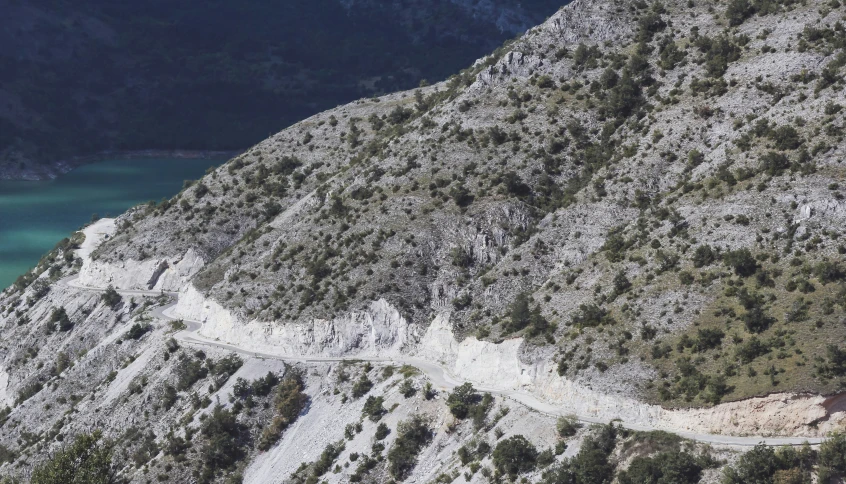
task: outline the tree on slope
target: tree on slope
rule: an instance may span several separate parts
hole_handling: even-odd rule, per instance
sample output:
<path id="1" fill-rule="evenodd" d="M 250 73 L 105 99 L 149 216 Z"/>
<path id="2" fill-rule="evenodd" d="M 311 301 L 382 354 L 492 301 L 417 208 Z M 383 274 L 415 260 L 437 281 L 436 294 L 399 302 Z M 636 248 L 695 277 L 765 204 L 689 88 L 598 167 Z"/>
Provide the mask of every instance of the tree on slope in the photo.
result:
<path id="1" fill-rule="evenodd" d="M 112 464 L 112 446 L 110 442 L 103 441 L 99 430 L 91 434 L 84 434 L 77 436 L 73 443 L 57 453 L 45 463 L 33 471 L 30 483 L 35 484 L 115 484 L 119 482 Z"/>

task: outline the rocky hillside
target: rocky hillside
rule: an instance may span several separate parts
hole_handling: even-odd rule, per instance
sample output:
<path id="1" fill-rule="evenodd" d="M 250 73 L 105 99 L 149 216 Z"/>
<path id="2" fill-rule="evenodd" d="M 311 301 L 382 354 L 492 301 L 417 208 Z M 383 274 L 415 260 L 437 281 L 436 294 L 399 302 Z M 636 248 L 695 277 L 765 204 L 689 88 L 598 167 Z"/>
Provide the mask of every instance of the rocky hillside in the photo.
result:
<path id="1" fill-rule="evenodd" d="M 778 450 L 759 447 L 741 457 L 703 449 L 660 434 L 634 434 L 609 427 L 574 431 L 552 432 L 553 420 L 530 409 L 693 436 L 746 435 L 753 444 L 772 435 L 816 438 L 844 429 L 846 366 L 846 262 L 843 141 L 845 49 L 844 8 L 838 1 L 620 2 L 578 0 L 524 35 L 441 84 L 358 101 L 306 119 L 251 148 L 162 204 L 141 206 L 119 217 L 104 244 L 74 253 L 79 241 L 67 240 L 3 295 L 4 363 L 9 432 L 3 437 L 13 475 L 60 445 L 56 437 L 101 429 L 121 449 L 120 474 L 132 480 L 214 481 L 239 476 L 248 482 L 495 481 L 516 473 L 541 482 L 611 482 L 617 471 L 671 474 L 690 463 L 685 481 L 750 482 L 755 468 L 778 482 L 805 482 L 813 472 L 823 481 L 846 471 L 840 436 L 816 450 Z M 490 398 L 440 382 L 432 366 L 444 369 L 455 385 L 467 381 L 493 392 Z M 150 432 L 146 458 L 129 461 L 142 437 L 126 435 L 130 424 Z M 233 439 L 237 460 L 215 458 L 219 431 Z M 260 355 L 321 360 L 282 370 Z M 125 294 L 99 293 L 56 282 L 78 272 L 78 285 L 90 288 L 116 287 Z M 174 306 L 159 314 L 159 302 L 127 292 L 172 294 Z M 187 338 L 178 321 L 167 323 L 166 315 L 198 325 L 198 335 Z M 642 474 L 620 474 L 618 482 L 648 482 Z M 594 464 L 607 474 L 589 474 Z"/>
<path id="2" fill-rule="evenodd" d="M 515 37 L 552 14 L 561 3 L 551 0 L 528 0 L 515 5 L 497 0 L 485 2 L 397 0 L 389 2 L 327 0 L 244 5 L 224 2 L 155 2 L 149 3 L 48 0 L 31 1 L 1 0 L 0 33 L 0 179 L 50 177 L 106 152 L 158 150 L 240 150 L 311 114 L 360 98 L 416 86 L 424 79 L 441 80 L 499 45 L 505 39 Z"/>

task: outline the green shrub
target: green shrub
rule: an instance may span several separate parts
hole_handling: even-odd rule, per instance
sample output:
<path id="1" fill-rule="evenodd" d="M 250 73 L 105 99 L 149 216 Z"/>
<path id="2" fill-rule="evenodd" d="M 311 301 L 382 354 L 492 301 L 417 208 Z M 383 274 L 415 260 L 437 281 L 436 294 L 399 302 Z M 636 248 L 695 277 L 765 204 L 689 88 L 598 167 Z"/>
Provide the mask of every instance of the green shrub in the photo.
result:
<path id="1" fill-rule="evenodd" d="M 471 193 L 463 184 L 464 183 L 460 183 L 454 187 L 450 191 L 450 196 L 453 200 L 457 206 L 464 208 L 472 204 L 474 200 L 474 197 Z"/>
<path id="2" fill-rule="evenodd" d="M 508 332 L 514 332 L 519 331 L 531 325 L 530 336 L 534 336 L 545 332 L 550 329 L 549 323 L 541 314 L 540 306 L 536 305 L 532 310 L 529 306 L 529 296 L 525 293 L 519 293 L 510 307 L 510 318 L 508 323 L 504 329 Z"/>
<path id="3" fill-rule="evenodd" d="M 729 64 L 739 59 L 742 53 L 741 48 L 733 39 L 725 35 L 721 35 L 714 38 L 705 36 L 701 36 L 696 39 L 695 44 L 704 55 L 705 65 L 705 70 L 709 77 L 718 78 L 724 76 Z"/>
<path id="4" fill-rule="evenodd" d="M 572 316 L 571 321 L 571 325 L 581 328 L 586 327 L 592 327 L 615 324 L 616 320 L 610 315 L 606 309 L 600 307 L 595 304 L 581 304 L 579 307 L 579 312 Z"/>
<path id="5" fill-rule="evenodd" d="M 352 390 L 352 394 L 353 398 L 359 398 L 368 393 L 372 389 L 373 385 L 372 381 L 370 381 L 366 374 L 362 374 L 359 380 L 353 385 Z"/>
<path id="6" fill-rule="evenodd" d="M 375 438 L 378 440 L 382 440 L 390 434 L 390 430 L 387 425 L 382 421 L 377 427 L 375 433 Z"/>
<path id="7" fill-rule="evenodd" d="M 779 176 L 790 167 L 790 160 L 782 153 L 771 151 L 769 151 L 761 157 L 761 169 L 767 174 L 773 176 Z"/>
<path id="8" fill-rule="evenodd" d="M 159 447 L 156 443 L 156 436 L 152 431 L 148 430 L 144 432 L 133 426 L 126 434 L 125 440 L 131 442 L 140 442 L 138 446 L 131 452 L 131 459 L 137 468 L 141 468 L 143 466 L 159 453 Z"/>
<path id="9" fill-rule="evenodd" d="M 786 447 L 776 450 L 763 444 L 759 444 L 741 456 L 735 464 L 726 468 L 723 474 L 723 483 L 728 484 L 746 484 L 784 482 L 811 482 L 810 465 L 813 458 L 813 452 L 809 447 L 798 450 Z M 779 478 L 789 476 L 796 476 L 799 480 L 783 480 Z"/>
<path id="10" fill-rule="evenodd" d="M 670 452 L 662 452 L 649 457 L 639 456 L 632 461 L 627 470 L 619 473 L 618 480 L 620 484 L 663 484 L 667 483 L 680 484 L 694 484 L 699 483 L 703 467 L 693 455 L 682 451 L 672 451 Z"/>
<path id="11" fill-rule="evenodd" d="M 225 409 L 218 403 L 210 415 L 204 420 L 200 431 L 204 438 L 204 443 L 200 452 L 201 459 L 205 467 L 204 472 L 212 475 L 219 470 L 228 469 L 244 456 L 244 448 L 249 438 L 248 428 L 237 421 L 236 415 L 233 411 Z"/>
<path id="12" fill-rule="evenodd" d="M 199 380 L 206 377 L 208 373 L 208 369 L 200 360 L 188 357 L 187 357 L 176 367 L 177 381 L 176 386 L 177 390 L 182 391 L 188 390 Z"/>
<path id="13" fill-rule="evenodd" d="M 785 126 L 781 126 L 770 131 L 769 136 L 774 142 L 777 150 L 794 150 L 800 147 L 802 140 L 797 130 L 792 126 L 787 125 Z"/>
<path id="14" fill-rule="evenodd" d="M 717 254 L 716 253 L 711 246 L 706 244 L 707 245 L 701 245 L 697 247 L 694 253 L 692 260 L 694 267 L 699 268 L 711 265 L 717 258 Z"/>
<path id="15" fill-rule="evenodd" d="M 5 445 L 0 444 L 0 464 L 8 462 L 13 462 L 17 458 L 17 454 L 13 451 L 9 450 Z M 16 484 L 11 480 L 7 482 L 5 481 L 0 481 L 0 483 L 7 484 Z"/>
<path id="16" fill-rule="evenodd" d="M 547 75 L 543 75 L 538 78 L 536 84 L 539 88 L 544 89 L 549 89 L 555 87 L 555 83 L 552 78 Z"/>
<path id="17" fill-rule="evenodd" d="M 362 410 L 362 414 L 370 419 L 370 420 L 375 422 L 381 419 L 382 416 L 388 412 L 383 406 L 384 400 L 383 396 L 375 397 L 371 395 L 367 399 Z"/>
<path id="18" fill-rule="evenodd" d="M 846 272 L 841 268 L 837 262 L 823 261 L 816 265 L 814 272 L 817 278 L 824 284 L 840 281 L 846 279 Z"/>
<path id="19" fill-rule="evenodd" d="M 144 336 L 148 332 L 153 331 L 150 325 L 146 323 L 135 323 L 127 332 L 123 338 L 129 340 L 127 339 L 137 340 Z"/>
<path id="20" fill-rule="evenodd" d="M 615 276 L 613 282 L 614 288 L 614 292 L 619 295 L 619 294 L 623 294 L 629 290 L 632 286 L 631 282 L 627 277 L 624 271 L 619 271 Z"/>
<path id="21" fill-rule="evenodd" d="M 296 420 L 308 402 L 309 398 L 304 392 L 304 384 L 300 375 L 294 372 L 290 372 L 275 389 L 273 407 L 275 411 L 275 415 L 271 423 L 263 430 L 259 439 L 258 448 L 263 451 L 267 450 L 277 442 L 284 430 Z"/>
<path id="22" fill-rule="evenodd" d="M 818 462 L 819 464 L 819 478 L 818 482 L 826 483 L 833 477 L 846 475 L 846 434 L 838 432 L 831 435 L 820 445 Z"/>
<path id="23" fill-rule="evenodd" d="M 691 169 L 697 167 L 705 161 L 705 155 L 698 150 L 694 149 L 688 153 L 688 161 L 687 165 L 688 169 Z"/>
<path id="24" fill-rule="evenodd" d="M 55 375 L 59 375 L 65 370 L 70 367 L 73 363 L 69 355 L 65 351 L 60 351 L 57 355 L 55 368 L 54 373 Z"/>
<path id="25" fill-rule="evenodd" d="M 399 423 L 397 427 L 397 437 L 394 445 L 388 453 L 387 457 L 388 463 L 388 470 L 391 476 L 400 480 L 404 479 L 414 467 L 419 453 L 431 439 L 432 435 L 428 420 L 424 417 L 419 415 L 414 415 L 408 420 Z"/>
<path id="26" fill-rule="evenodd" d="M 343 440 L 337 442 L 328 444 L 317 461 L 316 461 L 312 470 L 312 476 L 316 479 L 327 473 L 330 469 L 332 464 L 345 449 L 345 445 Z"/>
<path id="27" fill-rule="evenodd" d="M 640 87 L 633 77 L 629 67 L 622 70 L 622 75 L 617 83 L 609 92 L 604 103 L 601 108 L 601 114 L 606 116 L 620 119 L 625 118 L 633 114 L 644 102 Z"/>
<path id="28" fill-rule="evenodd" d="M 194 193 L 195 199 L 199 200 L 209 193 L 209 189 L 203 182 L 197 184 Z"/>
<path id="29" fill-rule="evenodd" d="M 43 389 L 43 383 L 36 380 L 25 385 L 18 390 L 18 394 L 14 405 L 19 405 L 33 396 L 39 392 Z"/>
<path id="30" fill-rule="evenodd" d="M 267 396 L 280 381 L 279 376 L 269 371 L 264 377 L 254 380 L 250 386 L 250 393 L 257 396 L 262 397 Z"/>
<path id="31" fill-rule="evenodd" d="M 417 391 L 410 379 L 404 379 L 399 388 L 400 393 L 406 398 L 412 397 Z"/>
<path id="32" fill-rule="evenodd" d="M 387 121 L 394 125 L 400 124 L 412 118 L 414 114 L 414 111 L 410 109 L 406 109 L 398 106 L 387 115 Z"/>
<path id="33" fill-rule="evenodd" d="M 575 416 L 571 415 L 572 416 L 562 416 L 557 420 L 556 427 L 559 437 L 564 438 L 570 437 L 574 436 L 577 432 L 581 425 Z"/>
<path id="34" fill-rule="evenodd" d="M 456 387 L 446 400 L 446 403 L 452 414 L 459 419 L 463 419 L 467 417 L 472 407 L 482 401 L 481 396 L 477 393 L 471 383 L 468 382 Z"/>
<path id="35" fill-rule="evenodd" d="M 162 396 L 161 398 L 162 406 L 165 410 L 169 410 L 174 405 L 178 398 L 177 390 L 170 384 L 165 384 L 162 391 Z"/>
<path id="36" fill-rule="evenodd" d="M 621 262 L 625 257 L 626 252 L 633 242 L 625 238 L 622 232 L 624 228 L 618 227 L 610 231 L 601 249 L 606 252 L 606 258 L 611 262 Z"/>
<path id="37" fill-rule="evenodd" d="M 164 454 L 174 457 L 177 462 L 181 462 L 185 460 L 185 454 L 192 444 L 184 438 L 180 436 L 175 436 L 172 431 L 167 434 L 163 447 Z"/>
<path id="38" fill-rule="evenodd" d="M 534 445 L 521 435 L 516 435 L 500 442 L 493 451 L 493 463 L 496 469 L 504 473 L 514 476 L 518 474 L 530 472 L 534 470 L 537 464 L 538 452 Z"/>
<path id="39" fill-rule="evenodd" d="M 617 72 L 612 68 L 608 67 L 602 74 L 600 78 L 600 84 L 602 88 L 606 89 L 610 89 L 616 86 L 619 80 L 619 76 Z"/>
<path id="40" fill-rule="evenodd" d="M 602 53 L 600 52 L 598 47 L 594 45 L 589 47 L 581 42 L 573 52 L 572 57 L 575 67 L 579 68 L 584 67 L 591 68 L 595 66 L 598 59 L 602 57 Z"/>
<path id="41" fill-rule="evenodd" d="M 55 328 L 57 325 L 59 330 L 64 332 L 69 331 L 73 328 L 74 324 L 70 319 L 64 307 L 60 307 L 58 308 L 54 308 L 48 321 L 48 328 Z"/>
<path id="42" fill-rule="evenodd" d="M 776 320 L 770 316 L 765 312 L 764 308 L 759 305 L 755 305 L 747 310 L 743 315 L 742 319 L 748 331 L 754 333 L 760 333 L 768 329 Z"/>
<path id="43" fill-rule="evenodd" d="M 726 9 L 725 16 L 731 26 L 736 26 L 742 24 L 743 22 L 754 14 L 755 10 L 752 4 L 747 0 L 731 0 L 727 8 Z"/>
<path id="44" fill-rule="evenodd" d="M 470 407 L 468 413 L 472 420 L 475 429 L 480 429 L 485 426 L 487 415 L 493 403 L 493 396 L 489 393 L 484 393 L 480 402 Z"/>
<path id="45" fill-rule="evenodd" d="M 746 364 L 750 363 L 755 359 L 770 352 L 770 347 L 755 336 L 754 336 L 736 348 L 736 354 L 742 363 Z"/>
<path id="46" fill-rule="evenodd" d="M 846 375 L 846 352 L 835 345 L 830 344 L 827 347 L 826 352 L 827 360 L 822 366 L 821 364 L 820 373 L 828 377 L 838 377 Z"/>
<path id="47" fill-rule="evenodd" d="M 636 36 L 637 42 L 651 42 L 655 34 L 665 29 L 668 24 L 662 19 L 661 15 L 664 11 L 663 5 L 659 2 L 655 2 L 648 12 L 640 16 L 637 22 L 637 26 L 638 30 Z"/>
<path id="48" fill-rule="evenodd" d="M 34 469 L 30 479 L 31 484 L 110 484 L 118 482 L 117 471 L 112 462 L 113 445 L 107 441 L 103 441 L 99 430 L 91 434 L 83 434 L 76 437 L 71 445 L 60 450 L 45 462 Z"/>
<path id="49" fill-rule="evenodd" d="M 243 359 L 236 354 L 230 354 L 216 361 L 209 361 L 208 364 L 211 373 L 215 375 L 233 375 L 243 364 Z"/>
<path id="50" fill-rule="evenodd" d="M 506 173 L 502 176 L 501 181 L 505 186 L 509 194 L 519 197 L 526 197 L 532 194 L 531 186 L 530 188 L 517 173 L 511 171 Z"/>
<path id="51" fill-rule="evenodd" d="M 732 268 L 736 275 L 743 277 L 748 277 L 754 274 L 758 268 L 758 264 L 757 262 L 748 249 L 745 248 L 727 252 L 723 257 L 723 261 L 728 267 Z"/>
<path id="52" fill-rule="evenodd" d="M 696 337 L 692 338 L 686 334 L 682 336 L 678 344 L 678 350 L 681 351 L 685 348 L 692 348 L 694 352 L 703 352 L 720 346 L 725 335 L 724 331 L 717 329 L 698 329 Z"/>
<path id="53" fill-rule="evenodd" d="M 115 290 L 113 286 L 109 285 L 104 293 L 101 298 L 104 303 L 111 308 L 115 308 L 119 304 L 122 302 L 122 298 L 119 293 Z"/>
<path id="54" fill-rule="evenodd" d="M 608 459 L 616 446 L 617 429 L 610 425 L 599 427 L 594 435 L 587 437 L 584 441 L 578 454 L 570 459 L 568 459 L 544 472 L 541 484 L 611 484 L 614 478 L 614 467 Z"/>
<path id="55" fill-rule="evenodd" d="M 371 128 L 375 131 L 379 131 L 384 127 L 385 123 L 376 113 L 372 113 L 366 120 L 371 124 Z"/>

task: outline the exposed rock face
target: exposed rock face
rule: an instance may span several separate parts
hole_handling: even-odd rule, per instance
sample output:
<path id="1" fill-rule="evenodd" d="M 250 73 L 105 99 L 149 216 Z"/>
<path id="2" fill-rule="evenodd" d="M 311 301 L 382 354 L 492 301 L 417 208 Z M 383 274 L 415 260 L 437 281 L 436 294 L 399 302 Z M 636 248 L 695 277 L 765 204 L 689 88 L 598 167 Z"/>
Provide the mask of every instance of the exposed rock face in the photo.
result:
<path id="1" fill-rule="evenodd" d="M 287 325 L 256 321 L 242 322 L 217 303 L 206 299 L 192 287 L 180 294 L 179 301 L 171 313 L 174 317 L 203 322 L 203 327 L 199 334 L 205 338 L 237 346 L 243 349 L 295 357 L 319 356 L 330 357 L 354 356 L 385 357 L 398 356 L 414 348 L 419 338 L 420 328 L 409 324 L 400 314 L 398 310 L 384 300 L 375 301 L 365 310 L 357 311 L 329 320 L 316 319 L 309 322 Z"/>
<path id="2" fill-rule="evenodd" d="M 190 248 L 182 257 L 158 259 L 142 261 L 127 260 L 116 263 L 97 260 L 86 260 L 81 267 L 79 280 L 81 284 L 92 287 L 100 287 L 113 286 L 120 289 L 149 290 L 159 290 L 169 292 L 177 292 L 186 286 L 194 275 L 198 273 L 204 266 L 204 261 Z"/>
<path id="3" fill-rule="evenodd" d="M 496 64 L 482 71 L 479 75 L 479 80 L 482 85 L 488 86 L 499 83 L 505 82 L 515 77 L 528 78 L 543 66 L 543 61 L 538 57 L 530 55 L 526 55 L 520 52 L 511 51 L 505 55 L 503 59 Z"/>
<path id="4" fill-rule="evenodd" d="M 611 395 L 595 391 L 584 385 L 560 378 L 551 364 L 547 361 L 523 362 L 520 357 L 520 347 L 524 342 L 521 337 L 494 344 L 470 337 L 459 343 L 454 339 L 448 315 L 441 315 L 432 322 L 418 347 L 417 354 L 442 364 L 457 378 L 473 382 L 481 388 L 492 388 L 500 390 L 526 390 L 549 404 L 549 410 L 561 414 L 570 413 L 600 421 L 622 420 L 628 423 L 649 428 L 664 428 L 682 430 L 695 434 L 823 436 L 842 428 L 846 413 L 823 397 L 783 393 L 718 405 L 709 409 L 668 410 L 621 395 Z"/>
<path id="5" fill-rule="evenodd" d="M 783 393 L 718 405 L 712 408 L 683 410 L 668 410 L 624 396 L 628 389 L 622 388 L 614 395 L 596 391 L 585 385 L 560 378 L 549 360 L 521 361 L 524 338 L 513 338 L 497 344 L 469 337 L 460 342 L 455 339 L 448 312 L 437 315 L 422 336 L 418 327 L 409 327 L 396 310 L 383 300 L 374 302 L 367 311 L 355 312 L 332 321 L 318 320 L 305 324 L 279 326 L 255 321 L 240 323 L 219 304 L 207 300 L 194 288 L 180 295 L 179 303 L 172 312 L 173 316 L 204 323 L 201 335 L 205 338 L 256 352 L 302 357 L 400 357 L 408 354 L 441 364 L 452 378 L 472 382 L 482 389 L 528 392 L 547 404 L 548 411 L 559 414 L 573 414 L 598 421 L 621 420 L 629 424 L 646 428 L 665 428 L 697 434 L 758 435 L 765 436 L 791 435 L 812 437 L 825 435 L 842 427 L 846 413 L 838 401 L 820 396 Z"/>

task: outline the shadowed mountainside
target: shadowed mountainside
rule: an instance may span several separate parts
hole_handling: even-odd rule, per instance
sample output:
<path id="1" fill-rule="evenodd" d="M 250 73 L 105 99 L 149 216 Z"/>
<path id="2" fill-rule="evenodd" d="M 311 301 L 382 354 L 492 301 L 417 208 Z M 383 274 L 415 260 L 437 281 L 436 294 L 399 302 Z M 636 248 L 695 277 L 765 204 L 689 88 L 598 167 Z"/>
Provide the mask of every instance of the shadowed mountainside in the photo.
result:
<path id="1" fill-rule="evenodd" d="M 390 2 L 323 0 L 308 2 L 164 2 L 115 2 L 47 0 L 34 1 L 2 0 L 0 27 L 0 178 L 43 177 L 65 170 L 102 151 L 173 150 L 241 150 L 280 129 L 311 114 L 358 98 L 414 87 L 423 79 L 440 80 L 545 18 L 561 4 L 548 0 L 532 0 L 516 6 L 493 2 L 395 0 Z"/>

